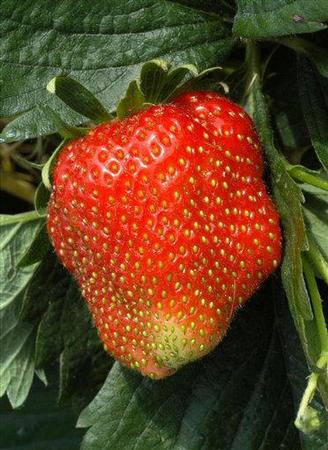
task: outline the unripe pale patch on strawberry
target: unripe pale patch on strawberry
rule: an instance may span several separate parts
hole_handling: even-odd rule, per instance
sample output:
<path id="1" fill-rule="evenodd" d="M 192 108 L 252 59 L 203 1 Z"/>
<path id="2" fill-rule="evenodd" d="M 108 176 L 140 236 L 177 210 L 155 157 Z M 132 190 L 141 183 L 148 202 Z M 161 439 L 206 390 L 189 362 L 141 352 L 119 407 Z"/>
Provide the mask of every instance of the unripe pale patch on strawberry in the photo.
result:
<path id="1" fill-rule="evenodd" d="M 48 209 L 48 230 L 57 254 L 77 280 L 94 318 L 97 329 L 107 351 L 120 362 L 153 378 L 161 378 L 172 374 L 180 367 L 206 354 L 214 348 L 225 334 L 237 308 L 247 300 L 259 285 L 279 265 L 281 254 L 281 239 L 278 215 L 261 179 L 263 167 L 259 141 L 251 121 L 241 108 L 217 94 L 206 92 L 195 92 L 179 96 L 171 105 L 153 106 L 123 120 L 116 120 L 98 126 L 86 136 L 67 145 L 58 157 L 53 174 L 53 190 Z"/>

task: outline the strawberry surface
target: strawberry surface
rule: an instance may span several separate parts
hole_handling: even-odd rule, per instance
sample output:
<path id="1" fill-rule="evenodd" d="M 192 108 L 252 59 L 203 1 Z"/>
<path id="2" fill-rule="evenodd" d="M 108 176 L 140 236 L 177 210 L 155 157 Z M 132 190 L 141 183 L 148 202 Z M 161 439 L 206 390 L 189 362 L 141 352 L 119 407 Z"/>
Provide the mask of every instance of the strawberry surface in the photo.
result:
<path id="1" fill-rule="evenodd" d="M 53 172 L 53 189 L 48 209 L 48 230 L 57 254 L 77 280 L 94 318 L 97 329 L 107 351 L 120 362 L 153 378 L 160 378 L 170 375 L 183 365 L 208 353 L 222 339 L 236 310 L 278 265 L 280 260 L 281 240 L 278 215 L 261 179 L 263 167 L 259 142 L 250 119 L 238 106 L 215 94 L 197 92 L 181 96 L 171 105 L 153 106 L 128 118 L 100 125 L 83 138 L 69 143 L 59 155 Z"/>

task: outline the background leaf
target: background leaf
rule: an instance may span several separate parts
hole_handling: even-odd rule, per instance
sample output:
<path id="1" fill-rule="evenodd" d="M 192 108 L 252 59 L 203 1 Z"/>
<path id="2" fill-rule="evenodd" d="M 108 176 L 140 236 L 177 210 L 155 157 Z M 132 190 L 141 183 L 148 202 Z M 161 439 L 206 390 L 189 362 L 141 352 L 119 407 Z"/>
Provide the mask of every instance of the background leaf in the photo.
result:
<path id="1" fill-rule="evenodd" d="M 22 405 L 28 395 L 34 374 L 33 336 L 33 325 L 19 321 L 19 310 L 20 298 L 17 298 L 8 306 L 0 311 L 0 345 L 1 349 L 0 358 L 0 398 L 7 391 L 8 397 L 12 406 L 14 408 Z"/>
<path id="2" fill-rule="evenodd" d="M 276 47 L 268 66 L 267 70 L 266 87 L 266 93 L 270 96 L 271 110 L 274 121 L 273 126 L 276 130 L 276 140 L 285 151 L 294 163 L 300 163 L 299 159 L 295 161 L 294 158 L 298 158 L 302 156 L 301 148 L 305 148 L 311 143 L 308 134 L 300 103 L 298 86 L 297 81 L 297 58 L 295 52 L 289 49 L 281 47 L 279 49 Z M 284 64 L 287 59 L 289 64 Z M 280 95 L 283 91 L 284 95 Z"/>
<path id="3" fill-rule="evenodd" d="M 36 269 L 37 265 L 33 265 L 28 267 L 18 269 L 17 266 L 19 261 L 28 248 L 32 239 L 36 235 L 42 219 L 34 217 L 34 220 L 25 222 L 18 221 L 22 217 L 27 217 L 21 215 L 15 219 L 11 216 L 0 215 L 0 220 L 3 224 L 10 220 L 14 222 L 7 225 L 0 226 L 1 233 L 0 254 L 0 310 L 8 305 L 23 291 Z"/>
<path id="4" fill-rule="evenodd" d="M 324 77 L 328 77 L 328 54 L 325 43 L 325 39 L 319 41 L 321 45 L 317 45 L 313 40 L 299 38 L 297 37 L 287 36 L 289 37 L 281 37 L 273 40 L 282 44 L 296 51 L 298 54 L 307 56 L 311 62 L 315 65 L 319 73 Z M 326 32 L 317 33 L 321 36 L 327 36 Z"/>
<path id="5" fill-rule="evenodd" d="M 65 401 L 77 395 L 81 397 L 90 396 L 90 390 L 103 381 L 103 375 L 109 368 L 111 364 L 111 358 L 103 351 L 102 346 L 92 322 L 92 318 L 75 282 L 53 254 L 49 254 L 38 268 L 25 293 L 20 314 L 21 319 L 35 324 L 37 328 L 35 343 L 35 362 L 37 367 L 44 367 L 56 360 L 60 360 L 59 401 Z M 80 373 L 84 373 L 84 378 L 80 377 Z"/>
<path id="6" fill-rule="evenodd" d="M 19 261 L 17 267 L 21 268 L 29 266 L 41 261 L 47 254 L 51 250 L 51 245 L 48 234 L 46 222 L 41 223 L 30 245 Z"/>
<path id="7" fill-rule="evenodd" d="M 58 388 L 58 384 L 53 373 L 51 373 L 49 386 L 47 388 L 37 379 L 34 381 L 30 396 L 24 407 L 13 414 L 11 408 L 6 399 L 0 399 L 0 423 L 1 449 L 30 450 L 78 450 L 80 445 L 81 437 L 81 431 L 74 428 L 75 420 L 75 416 L 74 412 L 70 406 L 60 407 L 56 406 L 56 397 Z"/>
<path id="8" fill-rule="evenodd" d="M 328 171 L 328 79 L 321 76 L 308 60 L 304 57 L 300 57 L 298 61 L 298 77 L 301 103 L 305 119 L 313 145 L 318 157 L 324 168 Z"/>
<path id="9" fill-rule="evenodd" d="M 0 136 L 7 143 L 46 135 L 58 132 L 64 137 L 72 139 L 84 135 L 83 131 L 80 129 L 71 125 L 67 125 L 56 112 L 55 112 L 46 104 L 37 104 L 37 105 L 24 114 L 23 114 L 12 121 L 4 128 Z"/>
<path id="10" fill-rule="evenodd" d="M 296 0 L 292 1 L 288 0 L 237 0 L 238 11 L 235 17 L 233 30 L 234 34 L 238 36 L 256 38 L 285 35 L 289 34 L 313 32 L 321 30 L 325 28 L 324 22 L 328 19 L 328 5 L 326 0 Z"/>
<path id="11" fill-rule="evenodd" d="M 47 0 L 14 3 L 10 0 L 3 0 L 0 23 L 3 35 L 0 45 L 0 59 L 2 66 L 2 91 L 0 99 L 0 116 L 11 116 L 30 109 L 41 103 L 49 104 L 67 123 L 78 123 L 83 119 L 50 94 L 45 87 L 52 78 L 58 75 L 68 75 L 73 77 L 93 92 L 108 110 L 113 110 L 126 89 L 128 82 L 137 77 L 142 63 L 150 59 L 163 57 L 173 64 L 187 63 L 191 60 L 201 70 L 220 63 L 232 49 L 233 43 L 228 26 L 221 21 L 220 17 L 165 0 L 132 0 L 124 5 L 124 12 L 121 0 L 84 1 L 77 10 L 75 0 L 64 0 L 59 3 Z"/>

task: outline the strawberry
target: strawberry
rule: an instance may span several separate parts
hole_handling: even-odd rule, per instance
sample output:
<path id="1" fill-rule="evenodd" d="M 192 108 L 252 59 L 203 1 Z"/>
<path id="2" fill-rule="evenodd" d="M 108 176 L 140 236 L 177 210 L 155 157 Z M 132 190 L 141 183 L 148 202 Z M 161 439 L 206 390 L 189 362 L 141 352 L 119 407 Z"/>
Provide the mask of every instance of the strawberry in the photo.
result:
<path id="1" fill-rule="evenodd" d="M 240 108 L 224 98 L 212 93 L 194 92 L 177 97 L 171 105 L 152 106 L 127 118 L 100 125 L 83 137 L 66 145 L 56 161 L 53 176 L 53 189 L 48 208 L 48 228 L 51 240 L 60 259 L 77 280 L 91 312 L 104 347 L 118 361 L 153 378 L 162 378 L 172 374 L 181 366 L 204 355 L 213 349 L 225 334 L 236 309 L 243 304 L 259 285 L 280 264 L 281 240 L 278 215 L 261 179 L 263 166 L 259 142 L 251 121 Z"/>

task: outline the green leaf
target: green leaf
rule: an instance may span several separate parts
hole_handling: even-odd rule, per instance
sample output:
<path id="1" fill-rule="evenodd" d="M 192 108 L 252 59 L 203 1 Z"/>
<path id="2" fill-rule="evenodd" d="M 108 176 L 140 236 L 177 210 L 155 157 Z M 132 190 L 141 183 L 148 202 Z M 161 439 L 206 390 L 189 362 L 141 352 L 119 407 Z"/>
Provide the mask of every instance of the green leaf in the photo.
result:
<path id="1" fill-rule="evenodd" d="M 284 148 L 284 151 L 289 150 L 289 155 L 290 161 L 298 161 L 301 154 L 300 150 L 306 148 L 310 142 L 301 108 L 297 83 L 296 56 L 295 52 L 283 47 L 279 47 L 279 50 L 274 53 L 270 61 L 266 79 L 266 92 L 272 99 L 272 115 L 275 122 L 275 128 L 277 129 L 276 138 L 279 138 L 280 146 Z M 288 64 L 284 63 L 288 58 Z"/>
<path id="2" fill-rule="evenodd" d="M 303 197 L 300 189 L 288 174 L 282 159 L 273 144 L 273 137 L 266 103 L 260 88 L 257 77 L 253 82 L 251 101 L 254 120 L 270 164 L 275 202 L 278 208 L 283 228 L 285 244 L 284 256 L 281 268 L 282 281 L 288 298 L 289 306 L 309 364 L 314 367 L 320 352 L 320 340 L 313 316 L 309 298 L 305 284 L 302 267 L 301 252 L 308 249 L 302 210 Z"/>
<path id="3" fill-rule="evenodd" d="M 63 348 L 63 335 L 61 331 L 61 323 L 63 316 L 63 310 L 65 299 L 71 283 L 71 278 L 61 265 L 54 255 L 50 255 L 44 261 L 33 278 L 25 295 L 21 313 L 21 317 L 31 320 L 38 321 L 38 328 L 35 349 L 35 358 L 37 367 L 44 367 L 58 358 Z"/>
<path id="4" fill-rule="evenodd" d="M 193 8 L 199 9 L 203 11 L 207 11 L 212 13 L 221 14 L 226 13 L 226 8 L 228 8 L 233 11 L 234 11 L 234 0 L 233 1 L 228 3 L 224 2 L 219 2 L 216 0 L 176 0 L 176 2 Z"/>
<path id="5" fill-rule="evenodd" d="M 21 318 L 38 323 L 37 335 L 35 345 L 35 359 L 37 367 L 43 367 L 57 359 L 60 359 L 60 384 L 59 401 L 65 401 L 78 391 L 80 396 L 90 394 L 82 392 L 88 387 L 93 387 L 94 378 L 103 380 L 102 375 L 90 375 L 94 369 L 92 361 L 97 358 L 98 370 L 106 370 L 111 361 L 110 357 L 103 352 L 102 346 L 92 322 L 92 318 L 84 300 L 81 296 L 78 288 L 71 276 L 63 267 L 54 255 L 50 254 L 43 262 L 31 281 L 25 294 L 21 312 Z M 88 380 L 80 378 L 81 370 L 90 371 Z M 104 362 L 101 355 L 105 356 Z"/>
<path id="6" fill-rule="evenodd" d="M 49 199 L 50 195 L 49 191 L 42 182 L 41 182 L 37 188 L 35 194 L 34 200 L 35 208 L 37 212 L 40 216 L 45 216 Z"/>
<path id="7" fill-rule="evenodd" d="M 328 53 L 325 48 L 315 44 L 314 42 L 296 37 L 282 37 L 280 38 L 274 39 L 274 41 L 282 44 L 294 50 L 299 54 L 306 55 L 312 62 L 316 67 L 319 73 L 324 77 L 328 77 Z"/>
<path id="8" fill-rule="evenodd" d="M 51 250 L 51 245 L 48 234 L 47 230 L 47 226 L 46 222 L 40 223 L 40 225 L 29 247 L 18 262 L 17 267 L 21 268 L 30 266 L 42 260 L 47 254 Z"/>
<path id="9" fill-rule="evenodd" d="M 325 22 L 328 18 L 328 4 L 326 0 L 259 0 L 237 0 L 238 10 L 234 20 L 233 33 L 237 36 L 255 38 L 269 37 L 300 33 L 307 33 L 322 30 L 326 28 Z"/>
<path id="10" fill-rule="evenodd" d="M 94 400 L 82 413 L 78 421 L 79 427 L 91 427 L 84 439 L 81 449 L 90 450 L 123 449 L 132 448 L 136 450 L 165 449 L 209 450 L 217 448 L 224 450 L 250 450 L 260 448 L 278 448 L 299 449 L 299 439 L 292 425 L 293 415 L 292 397 L 286 375 L 282 351 L 274 326 L 272 303 L 265 301 L 267 297 L 263 290 L 257 300 L 253 299 L 238 315 L 227 336 L 215 351 L 201 360 L 184 368 L 172 377 L 159 381 L 147 379 L 117 363 L 113 366 L 104 385 Z"/>
<path id="11" fill-rule="evenodd" d="M 57 76 L 48 83 L 47 88 L 50 93 L 56 95 L 68 106 L 78 113 L 89 118 L 97 123 L 105 122 L 113 119 L 113 116 L 108 112 L 94 95 L 77 81 L 70 77 L 66 76 Z"/>
<path id="12" fill-rule="evenodd" d="M 31 333 L 20 350 L 16 353 L 14 361 L 11 362 L 10 367 L 7 371 L 10 370 L 10 382 L 7 388 L 7 396 L 13 408 L 18 408 L 24 403 L 29 394 L 34 376 L 34 344 L 35 338 L 34 333 Z M 11 347 L 6 352 L 11 353 L 12 349 Z"/>
<path id="13" fill-rule="evenodd" d="M 113 111 L 124 93 L 129 82 L 138 77 L 142 64 L 154 58 L 164 58 L 176 65 L 191 61 L 200 70 L 220 64 L 230 52 L 234 44 L 228 25 L 222 22 L 220 16 L 184 6 L 167 0 L 131 0 L 123 5 L 121 0 L 100 0 L 96 2 L 87 0 L 77 8 L 75 0 L 64 0 L 59 3 L 48 0 L 14 3 L 10 0 L 4 0 L 1 5 L 2 10 L 0 25 L 3 35 L 0 45 L 1 77 L 3 81 L 0 102 L 0 116 L 7 117 L 29 110 L 39 104 L 47 103 L 66 123 L 81 123 L 83 119 L 48 92 L 45 87 L 52 78 L 60 74 L 74 78 L 93 93 L 101 102 L 108 111 Z M 13 21 L 21 25 L 13 27 Z M 25 133 L 29 133 L 30 124 Z"/>
<path id="14" fill-rule="evenodd" d="M 15 408 L 21 406 L 24 402 L 29 392 L 34 373 L 34 358 L 33 352 L 34 348 L 33 329 L 32 325 L 18 321 L 18 314 L 20 302 L 20 297 L 16 297 L 16 299 L 8 306 L 0 311 L 0 345 L 1 349 L 0 358 L 0 398 L 6 391 L 11 404 Z"/>
<path id="15" fill-rule="evenodd" d="M 49 304 L 39 324 L 36 342 L 36 368 L 45 367 L 49 363 L 56 360 L 61 353 L 63 344 L 61 334 L 57 332 L 59 331 L 62 312 L 62 305 L 63 301 L 61 297 L 57 297 L 62 290 L 62 296 L 64 296 L 64 292 L 68 287 L 66 278 L 64 281 L 60 281 L 55 289 L 52 285 L 49 291 Z"/>
<path id="16" fill-rule="evenodd" d="M 304 57 L 300 57 L 298 61 L 298 77 L 301 103 L 305 120 L 307 125 L 313 146 L 322 165 L 328 172 L 328 126 L 328 79 L 321 76 L 313 66 Z"/>
<path id="17" fill-rule="evenodd" d="M 150 103 L 159 103 L 164 102 L 179 85 L 184 80 L 187 75 L 190 77 L 195 76 L 198 74 L 196 67 L 192 65 L 185 65 L 177 67 L 171 70 L 170 64 L 163 60 L 154 60 L 146 63 L 142 68 L 140 76 L 140 87 L 145 96 L 145 100 Z"/>
<path id="18" fill-rule="evenodd" d="M 323 77 L 328 78 L 328 53 L 326 48 L 322 48 L 313 44 L 309 41 L 301 40 L 302 50 L 315 66 L 318 71 Z M 327 79 L 325 82 L 327 86 Z"/>
<path id="19" fill-rule="evenodd" d="M 60 291 L 59 287 L 65 279 L 65 290 L 68 284 L 67 279 L 67 275 L 54 253 L 50 252 L 38 267 L 28 285 L 24 293 L 20 313 L 20 319 L 32 323 L 39 324 L 51 301 L 55 298 L 54 292 L 64 296 L 66 291 Z"/>
<path id="20" fill-rule="evenodd" d="M 160 91 L 162 86 L 165 82 L 170 65 L 167 61 L 158 59 L 159 60 L 152 60 L 144 64 L 141 70 L 140 77 L 140 85 L 141 89 L 144 94 L 147 101 L 152 103 L 156 103 L 158 95 Z"/>
<path id="21" fill-rule="evenodd" d="M 142 108 L 145 102 L 145 97 L 140 89 L 136 80 L 130 81 L 130 83 L 124 98 L 121 100 L 116 109 L 117 117 L 121 119 L 126 117 L 136 112 Z"/>
<path id="22" fill-rule="evenodd" d="M 161 101 L 167 101 L 167 99 L 171 97 L 173 92 L 181 85 L 183 81 L 188 81 L 186 80 L 192 79 L 198 76 L 198 72 L 195 66 L 190 64 L 186 64 L 172 69 L 168 72 L 167 79 L 161 88 L 159 99 Z"/>
<path id="23" fill-rule="evenodd" d="M 68 142 L 67 140 L 63 140 L 58 146 L 52 154 L 44 166 L 42 170 L 42 181 L 46 188 L 50 190 L 51 190 L 52 186 L 52 172 L 57 159 L 61 151 L 67 143 Z"/>
<path id="24" fill-rule="evenodd" d="M 17 268 L 18 263 L 28 248 L 42 226 L 43 222 L 35 212 L 10 216 L 0 215 L 1 233 L 2 237 L 0 259 L 1 268 L 0 281 L 1 299 L 0 316 L 1 328 L 0 345 L 1 349 L 0 364 L 0 397 L 6 392 L 13 407 L 20 407 L 28 395 L 34 373 L 34 347 L 35 335 L 33 325 L 19 321 L 19 312 L 24 294 L 30 283 L 39 264 L 34 264 L 26 268 Z M 33 299 L 35 300 L 35 291 Z"/>
<path id="25" fill-rule="evenodd" d="M 45 386 L 48 386 L 48 380 L 46 375 L 44 369 L 37 369 L 36 367 L 35 372 L 35 374 L 39 379 Z"/>
<path id="26" fill-rule="evenodd" d="M 37 267 L 37 264 L 23 268 L 17 268 L 18 263 L 29 247 L 35 236 L 38 231 L 42 218 L 41 220 L 37 214 L 26 213 L 15 216 L 0 215 L 1 236 L 0 251 L 0 309 L 4 308 L 12 302 L 24 289 L 27 285 Z"/>
<path id="27" fill-rule="evenodd" d="M 170 101 L 173 98 L 180 93 L 191 89 L 191 87 L 205 77 L 222 69 L 218 67 L 211 68 L 199 73 L 198 72 L 196 67 L 190 64 L 188 64 L 172 68 L 170 64 L 163 60 L 153 60 L 144 64 L 141 70 L 140 79 L 140 88 L 143 93 L 145 98 L 145 102 L 157 104 Z"/>
<path id="28" fill-rule="evenodd" d="M 12 121 L 4 128 L 0 136 L 7 143 L 13 142 L 18 140 L 22 140 L 50 134 L 56 132 L 60 133 L 64 137 L 71 139 L 77 138 L 83 136 L 85 133 L 84 129 L 75 127 L 67 124 L 59 117 L 59 115 L 46 104 L 38 104 L 33 108 Z"/>
<path id="29" fill-rule="evenodd" d="M 189 91 L 193 89 L 195 85 L 197 85 L 200 81 L 209 76 L 218 73 L 220 73 L 222 69 L 221 67 L 213 67 L 203 71 L 200 73 L 193 73 L 173 90 L 166 98 L 166 102 L 172 99 L 181 93 Z"/>
<path id="30" fill-rule="evenodd" d="M 292 297 L 296 303 L 297 307 L 305 319 L 312 319 L 312 314 L 311 309 L 302 273 L 301 251 L 307 249 L 307 244 L 301 204 L 304 200 L 300 189 L 288 174 L 282 159 L 273 145 L 273 140 L 272 131 L 270 127 L 268 113 L 265 101 L 257 83 L 254 83 L 254 120 L 265 149 L 272 173 L 274 194 L 284 230 L 286 244 L 285 251 L 285 256 L 282 265 L 282 277 L 287 289 L 293 292 Z"/>
<path id="31" fill-rule="evenodd" d="M 49 118 L 43 106 L 37 104 L 37 105 L 17 118 L 7 124 L 0 135 L 1 139 L 7 143 L 53 133 L 56 132 L 57 124 L 53 122 L 51 118 Z"/>
<path id="32" fill-rule="evenodd" d="M 81 439 L 81 431 L 75 429 L 74 425 L 76 413 L 71 406 L 59 407 L 56 404 L 56 397 L 58 386 L 54 374 L 50 372 L 50 382 L 47 388 L 38 380 L 36 379 L 33 384 L 30 395 L 23 408 L 13 412 L 11 407 L 5 399 L 0 400 L 0 423 L 1 447 L 5 449 L 26 450 L 78 450 Z"/>
<path id="33" fill-rule="evenodd" d="M 60 360 L 60 383 L 59 400 L 64 401 L 71 396 L 77 382 L 81 369 L 90 357 L 88 349 L 88 342 L 96 331 L 92 323 L 92 318 L 84 300 L 81 296 L 79 289 L 75 281 L 72 279 L 63 302 L 61 315 L 60 332 L 63 338 L 63 350 Z M 98 347 L 102 347 L 99 338 L 97 341 Z M 77 384 L 86 384 L 85 381 L 80 380 Z"/>

